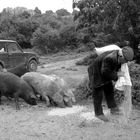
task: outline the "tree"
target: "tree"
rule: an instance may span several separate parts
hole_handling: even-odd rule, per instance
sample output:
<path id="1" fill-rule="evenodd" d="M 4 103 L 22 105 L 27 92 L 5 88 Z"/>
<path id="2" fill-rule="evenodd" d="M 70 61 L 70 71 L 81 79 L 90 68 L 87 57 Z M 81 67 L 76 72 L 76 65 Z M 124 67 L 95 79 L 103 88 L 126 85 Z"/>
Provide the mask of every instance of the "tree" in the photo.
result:
<path id="1" fill-rule="evenodd" d="M 56 11 L 57 16 L 63 17 L 61 16 L 67 16 L 71 14 L 65 9 L 60 9 Z"/>
<path id="2" fill-rule="evenodd" d="M 52 10 L 48 10 L 44 13 L 49 16 L 54 15 L 54 12 Z"/>
<path id="3" fill-rule="evenodd" d="M 59 47 L 58 47 L 60 43 L 59 34 L 59 33 L 56 29 L 52 29 L 49 25 L 41 25 L 33 34 L 33 36 L 31 40 L 32 45 L 36 47 L 36 48 L 41 50 L 43 54 L 44 53 L 48 53 L 51 52 L 58 51 Z"/>
<path id="4" fill-rule="evenodd" d="M 104 32 L 106 34 L 110 34 L 114 36 L 114 38 L 118 39 L 120 41 L 125 39 L 127 35 L 128 29 L 130 26 L 134 27 L 138 27 L 140 24 L 139 20 L 140 14 L 140 8 L 139 1 L 137 0 L 133 1 L 135 0 L 82 0 L 75 3 L 77 7 L 79 10 L 78 14 L 75 15 L 75 20 L 78 20 L 79 23 L 77 29 L 87 28 L 88 26 L 90 36 L 94 36 L 94 38 L 96 34 L 100 32 Z"/>
<path id="5" fill-rule="evenodd" d="M 77 44 L 77 32 L 75 30 L 75 24 L 68 24 L 70 25 L 65 25 L 60 31 L 60 39 L 64 47 L 65 46 L 67 46 L 65 47 L 70 46 L 71 49 L 76 48 Z"/>
<path id="6" fill-rule="evenodd" d="M 40 11 L 38 7 L 35 7 L 34 11 L 35 15 L 41 15 L 41 9 Z"/>
<path id="7" fill-rule="evenodd" d="M 27 18 L 31 17 L 31 14 L 27 11 L 25 11 L 18 16 L 21 16 L 23 18 L 29 19 Z"/>
<path id="8" fill-rule="evenodd" d="M 0 14 L 0 38 L 3 39 L 13 39 L 17 41 L 21 46 L 22 47 L 27 48 L 31 48 L 35 46 L 36 46 L 45 53 L 58 51 L 63 49 L 68 47 L 66 45 L 75 47 L 77 42 L 76 37 L 75 27 L 75 23 L 73 21 L 73 15 L 68 12 L 64 9 L 57 12 L 62 16 L 58 16 L 57 14 L 50 10 L 46 11 L 47 12 L 43 14 L 42 15 L 40 10 L 36 7 L 34 11 L 19 7 L 15 9 L 9 8 L 8 10 L 6 9 L 1 13 Z"/>
<path id="9" fill-rule="evenodd" d="M 15 21 L 15 17 L 14 19 L 13 15 L 9 14 L 9 11 L 8 14 L 5 10 L 1 13 L 0 24 L 0 38 L 3 39 L 12 39 L 16 40 L 17 32 L 18 34 L 16 25 Z"/>
<path id="10" fill-rule="evenodd" d="M 41 19 L 41 24 L 44 25 L 48 25 L 52 28 L 55 29 L 59 29 L 61 26 L 61 21 L 58 19 L 57 19 L 56 15 L 53 14 L 53 15 L 44 14 Z"/>

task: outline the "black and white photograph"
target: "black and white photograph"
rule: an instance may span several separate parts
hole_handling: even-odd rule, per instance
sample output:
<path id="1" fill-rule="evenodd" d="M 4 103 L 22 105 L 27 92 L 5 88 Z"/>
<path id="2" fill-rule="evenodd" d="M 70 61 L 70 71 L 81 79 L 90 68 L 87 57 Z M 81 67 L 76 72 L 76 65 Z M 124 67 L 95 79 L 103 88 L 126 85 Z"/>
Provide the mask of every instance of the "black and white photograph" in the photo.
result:
<path id="1" fill-rule="evenodd" d="M 140 140 L 140 45 L 140 0 L 0 0 L 0 92 L 0 140 Z"/>

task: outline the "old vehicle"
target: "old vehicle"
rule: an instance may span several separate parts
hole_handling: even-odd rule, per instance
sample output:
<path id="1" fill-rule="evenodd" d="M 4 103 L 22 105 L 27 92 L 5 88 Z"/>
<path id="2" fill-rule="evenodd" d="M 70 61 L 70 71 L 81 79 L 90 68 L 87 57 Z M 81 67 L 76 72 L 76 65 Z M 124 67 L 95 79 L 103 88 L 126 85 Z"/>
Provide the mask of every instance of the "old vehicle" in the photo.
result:
<path id="1" fill-rule="evenodd" d="M 24 52 L 20 46 L 16 41 L 10 40 L 0 40 L 0 67 L 1 69 L 4 68 L 8 70 L 9 69 L 13 69 L 17 67 L 18 65 L 25 64 L 25 67 L 26 65 L 28 71 L 36 71 L 37 69 L 37 68 L 39 61 L 39 57 L 34 53 L 28 52 Z"/>

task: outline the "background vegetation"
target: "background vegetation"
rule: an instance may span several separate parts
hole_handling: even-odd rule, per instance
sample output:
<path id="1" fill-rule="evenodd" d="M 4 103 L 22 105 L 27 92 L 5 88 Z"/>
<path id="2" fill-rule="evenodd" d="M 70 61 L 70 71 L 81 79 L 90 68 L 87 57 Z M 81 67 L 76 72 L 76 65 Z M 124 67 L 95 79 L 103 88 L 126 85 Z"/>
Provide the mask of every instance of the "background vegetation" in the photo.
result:
<path id="1" fill-rule="evenodd" d="M 25 8 L 21 7 L 13 8 L 15 9 L 9 8 L 5 8 L 0 14 L 0 39 L 12 39 L 16 40 L 20 44 L 22 48 L 31 48 L 35 49 L 39 53 L 43 53 L 43 54 L 55 52 L 70 49 L 70 50 L 80 48 L 84 50 L 92 50 L 95 46 L 99 47 L 107 44 L 119 42 L 124 42 L 124 40 L 129 40 L 128 33 L 128 28 L 132 26 L 138 30 L 140 26 L 140 4 L 139 0 L 82 0 L 78 1 L 73 1 L 73 6 L 74 10 L 71 14 L 65 9 L 60 9 L 55 12 L 49 10 L 42 14 L 38 7 L 33 10 L 29 10 Z"/>

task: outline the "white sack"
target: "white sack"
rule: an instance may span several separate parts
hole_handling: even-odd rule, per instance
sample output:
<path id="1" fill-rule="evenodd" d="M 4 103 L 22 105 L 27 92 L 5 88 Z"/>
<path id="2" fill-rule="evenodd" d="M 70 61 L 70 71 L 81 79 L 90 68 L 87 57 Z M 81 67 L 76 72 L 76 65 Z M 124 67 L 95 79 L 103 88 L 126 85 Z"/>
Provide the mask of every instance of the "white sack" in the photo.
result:
<path id="1" fill-rule="evenodd" d="M 99 55 L 107 51 L 117 50 L 121 50 L 122 49 L 118 46 L 113 44 L 111 45 L 106 46 L 99 48 L 95 48 L 97 54 Z"/>
<path id="2" fill-rule="evenodd" d="M 123 77 L 119 77 L 119 78 L 116 83 L 115 86 L 115 88 L 121 91 L 124 91 L 125 89 L 125 87 L 123 86 L 129 85 L 127 86 L 132 86 L 131 79 L 129 73 L 129 71 L 127 63 L 123 64 L 122 63 L 121 70 L 123 73 L 124 71 L 124 76 Z"/>

